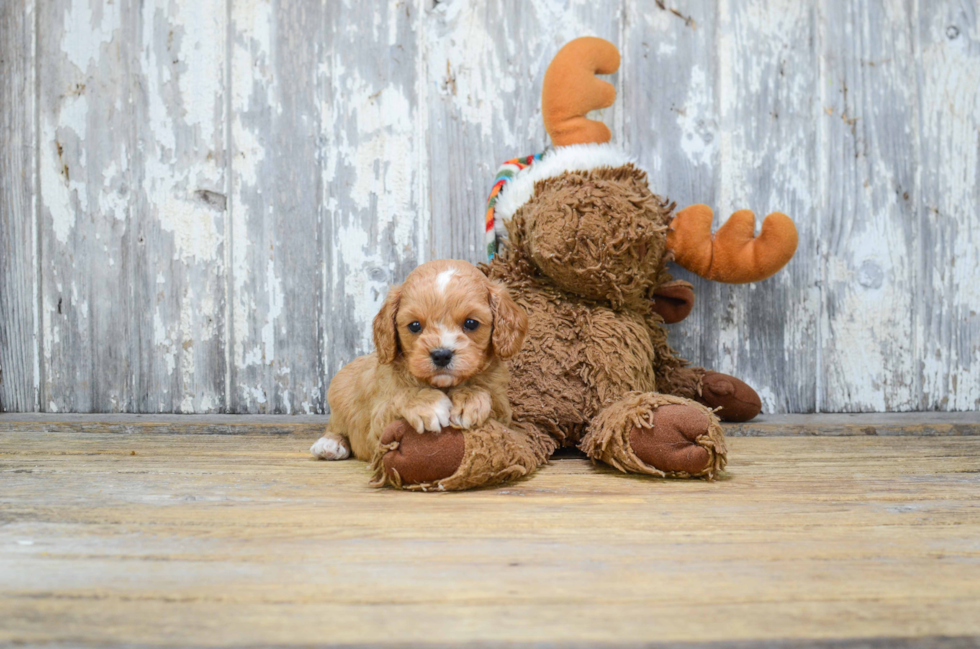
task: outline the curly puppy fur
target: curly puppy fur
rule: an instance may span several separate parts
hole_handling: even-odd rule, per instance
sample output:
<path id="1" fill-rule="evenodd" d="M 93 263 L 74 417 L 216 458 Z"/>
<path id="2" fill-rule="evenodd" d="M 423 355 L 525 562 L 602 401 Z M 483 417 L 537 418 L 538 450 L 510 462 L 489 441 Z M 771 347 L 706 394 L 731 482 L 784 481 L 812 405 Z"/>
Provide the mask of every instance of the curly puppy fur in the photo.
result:
<path id="1" fill-rule="evenodd" d="M 343 459 L 347 455 L 337 448 L 348 448 L 358 460 L 372 461 L 379 456 L 382 431 L 395 420 L 403 419 L 418 432 L 436 434 L 448 427 L 476 432 L 492 421 L 494 429 L 511 423 L 511 409 L 507 397 L 508 369 L 502 361 L 519 351 L 527 329 L 527 315 L 514 303 L 505 288 L 465 261 L 443 260 L 426 263 L 413 271 L 402 285 L 391 289 L 373 325 L 376 352 L 353 360 L 334 377 L 327 394 L 332 415 L 325 435 L 310 450 L 320 459 Z M 475 449 L 470 449 L 462 462 L 469 468 L 473 464 Z"/>

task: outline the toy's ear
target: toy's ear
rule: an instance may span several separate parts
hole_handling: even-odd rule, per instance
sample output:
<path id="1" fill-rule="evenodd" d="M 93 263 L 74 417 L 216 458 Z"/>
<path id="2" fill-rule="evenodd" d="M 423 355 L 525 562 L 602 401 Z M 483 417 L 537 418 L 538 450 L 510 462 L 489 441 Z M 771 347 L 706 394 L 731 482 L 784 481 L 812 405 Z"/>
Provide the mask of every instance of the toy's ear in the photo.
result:
<path id="1" fill-rule="evenodd" d="M 380 311 L 373 320 L 373 337 L 378 359 L 381 364 L 389 364 L 393 362 L 399 350 L 397 334 L 396 318 L 401 295 L 401 286 L 391 287 Z"/>
<path id="2" fill-rule="evenodd" d="M 500 358 L 508 358 L 516 354 L 522 346 L 528 327 L 528 317 L 524 310 L 515 303 L 506 288 L 496 283 L 490 283 L 489 299 L 493 320 L 493 329 L 491 341 L 495 352 Z"/>
<path id="3" fill-rule="evenodd" d="M 661 316 L 666 324 L 672 324 L 684 320 L 693 308 L 695 297 L 692 284 L 682 280 L 675 280 L 662 285 L 654 289 L 652 310 Z"/>
<path id="4" fill-rule="evenodd" d="M 670 225 L 666 246 L 673 253 L 676 263 L 706 279 L 727 283 L 745 283 L 759 281 L 772 275 L 788 263 L 795 253 L 799 241 L 794 222 L 785 214 L 774 212 L 765 217 L 759 236 L 755 237 L 755 216 L 750 210 L 736 211 L 715 234 L 710 233 L 714 213 L 707 205 L 693 205 L 678 212 Z"/>
<path id="5" fill-rule="evenodd" d="M 613 85 L 597 78 L 595 74 L 610 74 L 616 72 L 620 63 L 620 53 L 610 41 L 594 37 L 582 37 L 569 42 L 559 50 L 546 71 L 542 91 L 542 111 L 545 128 L 556 147 L 587 143 L 603 143 L 610 140 L 612 134 L 603 123 L 584 117 L 589 111 L 610 106 L 614 103 L 616 93 Z"/>

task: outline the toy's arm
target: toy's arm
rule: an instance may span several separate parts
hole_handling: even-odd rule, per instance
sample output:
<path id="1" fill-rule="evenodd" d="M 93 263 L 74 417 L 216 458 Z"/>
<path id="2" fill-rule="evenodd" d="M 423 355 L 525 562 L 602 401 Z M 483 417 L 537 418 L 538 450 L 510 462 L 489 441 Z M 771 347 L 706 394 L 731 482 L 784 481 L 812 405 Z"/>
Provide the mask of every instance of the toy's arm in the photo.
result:
<path id="1" fill-rule="evenodd" d="M 734 213 L 716 233 L 710 233 L 714 213 L 707 205 L 693 205 L 678 212 L 671 224 L 667 239 L 668 249 L 673 252 L 676 263 L 706 279 L 727 283 L 747 283 L 765 279 L 780 270 L 794 255 L 799 240 L 793 221 L 785 214 L 774 212 L 765 217 L 759 236 L 755 236 L 755 216 L 750 210 L 741 210 Z"/>
<path id="2" fill-rule="evenodd" d="M 682 280 L 675 280 L 663 284 L 655 289 L 652 298 L 652 310 L 663 318 L 664 323 L 671 324 L 684 320 L 689 314 L 693 307 L 695 297 L 692 284 Z"/>

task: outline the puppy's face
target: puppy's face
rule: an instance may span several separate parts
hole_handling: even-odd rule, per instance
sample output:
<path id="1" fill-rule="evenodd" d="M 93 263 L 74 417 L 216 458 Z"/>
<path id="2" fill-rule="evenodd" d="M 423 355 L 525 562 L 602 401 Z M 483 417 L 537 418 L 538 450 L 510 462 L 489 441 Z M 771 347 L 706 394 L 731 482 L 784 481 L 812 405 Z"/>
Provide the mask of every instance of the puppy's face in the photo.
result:
<path id="1" fill-rule="evenodd" d="M 527 329 L 527 315 L 514 303 L 505 289 L 491 282 L 477 269 L 469 263 L 460 261 L 435 261 L 422 265 L 410 274 L 403 285 L 392 289 L 374 323 L 375 342 L 380 363 L 393 362 L 400 354 L 408 371 L 416 378 L 438 388 L 453 387 L 485 369 L 494 356 L 509 357 L 519 350 Z"/>

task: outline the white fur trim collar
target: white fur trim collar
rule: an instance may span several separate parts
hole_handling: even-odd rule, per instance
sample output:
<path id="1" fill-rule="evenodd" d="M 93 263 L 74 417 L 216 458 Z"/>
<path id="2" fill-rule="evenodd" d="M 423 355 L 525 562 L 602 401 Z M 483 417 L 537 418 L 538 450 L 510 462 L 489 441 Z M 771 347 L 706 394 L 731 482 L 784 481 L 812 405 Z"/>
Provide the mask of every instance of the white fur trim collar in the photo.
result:
<path id="1" fill-rule="evenodd" d="M 591 143 L 559 147 L 545 153 L 541 160 L 523 170 L 504 187 L 495 206 L 495 226 L 500 237 L 507 237 L 503 222 L 510 219 L 517 210 L 532 198 L 535 184 L 539 181 L 569 171 L 586 171 L 604 167 L 613 168 L 636 162 L 609 143 L 598 144 Z"/>

